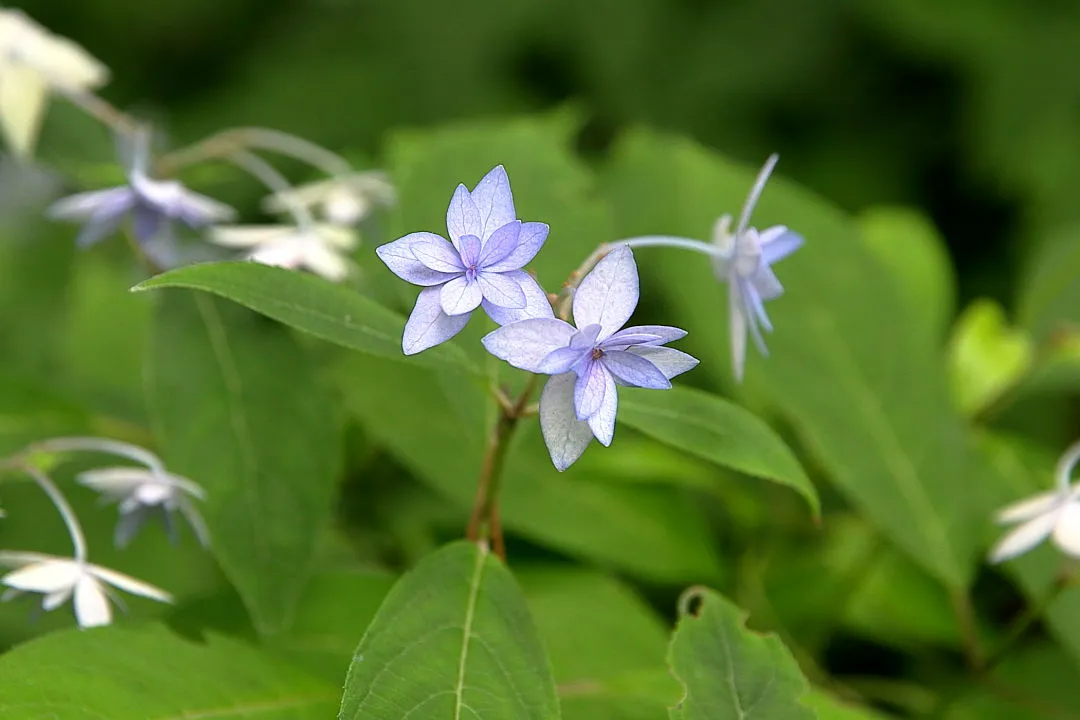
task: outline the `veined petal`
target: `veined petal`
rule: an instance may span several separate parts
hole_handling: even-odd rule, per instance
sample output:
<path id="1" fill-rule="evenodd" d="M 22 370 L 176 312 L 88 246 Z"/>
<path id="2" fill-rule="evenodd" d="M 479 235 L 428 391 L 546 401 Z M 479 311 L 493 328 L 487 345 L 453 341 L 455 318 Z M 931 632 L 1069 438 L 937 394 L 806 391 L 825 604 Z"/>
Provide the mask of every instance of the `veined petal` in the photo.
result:
<path id="1" fill-rule="evenodd" d="M 744 373 L 746 350 L 747 324 L 744 303 L 739 288 L 739 283 L 735 281 L 729 284 L 729 334 L 734 375 L 737 381 L 741 381 Z"/>
<path id="2" fill-rule="evenodd" d="M 174 600 L 169 593 L 157 587 L 116 571 L 96 565 L 87 565 L 88 572 L 97 579 L 132 594 L 163 602 L 170 603 Z"/>
<path id="3" fill-rule="evenodd" d="M 545 242 L 549 232 L 549 227 L 546 223 L 534 222 L 525 222 L 521 224 L 516 247 L 511 253 L 501 260 L 490 265 L 487 269 L 498 271 L 516 270 L 522 268 L 534 258 Z"/>
<path id="4" fill-rule="evenodd" d="M 518 368 L 533 372 L 540 372 L 539 368 L 541 361 L 556 349 L 567 346 L 576 330 L 566 322 L 555 318 L 534 318 L 522 320 L 503 326 L 482 337 L 482 345 L 493 355 Z"/>
<path id="5" fill-rule="evenodd" d="M 558 471 L 564 471 L 579 458 L 593 438 L 593 433 L 587 423 L 577 419 L 574 407 L 574 390 L 576 379 L 575 373 L 566 373 L 561 375 L 552 376 L 546 383 L 541 395 L 539 406 L 539 415 L 542 433 L 552 461 Z"/>
<path id="6" fill-rule="evenodd" d="M 1065 502 L 1066 496 L 1058 490 L 1041 493 L 1009 505 L 999 511 L 995 519 L 1000 524 L 1011 524 L 1026 521 L 1043 514 L 1049 512 L 1059 505 Z"/>
<path id="7" fill-rule="evenodd" d="M 458 246 L 460 250 L 460 257 L 463 267 L 471 267 L 475 268 L 478 264 L 478 260 L 482 246 L 482 242 L 478 236 L 470 234 L 465 234 L 458 238 Z"/>
<path id="8" fill-rule="evenodd" d="M 428 236 L 432 236 L 446 243 L 445 239 L 430 233 L 413 233 L 378 247 L 374 250 L 381 261 L 396 275 L 402 279 L 413 284 L 427 287 L 446 283 L 458 274 L 433 270 L 419 260 L 412 251 L 411 246 L 413 242 L 422 241 L 431 241 Z"/>
<path id="9" fill-rule="evenodd" d="M 538 363 L 536 372 L 549 375 L 556 375 L 568 372 L 592 350 L 588 348 L 576 348 L 568 346 L 555 349 L 547 355 Z"/>
<path id="10" fill-rule="evenodd" d="M 1067 504 L 1058 514 L 1057 521 L 1053 531 L 1053 542 L 1065 553 L 1073 557 L 1080 557 L 1080 503 L 1073 501 Z"/>
<path id="11" fill-rule="evenodd" d="M 614 380 L 604 366 L 599 361 L 591 360 L 580 372 L 575 385 L 574 398 L 577 419 L 586 420 L 598 411 L 603 402 L 609 384 L 614 388 Z"/>
<path id="12" fill-rule="evenodd" d="M 476 263 L 480 268 L 485 269 L 502 261 L 517 248 L 522 225 L 518 220 L 513 220 L 494 230 L 482 243 L 482 248 L 478 254 Z"/>
<path id="13" fill-rule="evenodd" d="M 618 403 L 616 386 L 614 378 L 609 373 L 605 373 L 606 379 L 602 403 L 595 413 L 591 415 L 587 421 L 591 431 L 600 443 L 605 446 L 610 446 L 613 438 Z"/>
<path id="14" fill-rule="evenodd" d="M 480 285 L 476 281 L 470 282 L 465 276 L 458 276 L 441 287 L 440 296 L 443 312 L 451 316 L 469 313 L 478 307 L 483 299 L 483 292 Z"/>
<path id="15" fill-rule="evenodd" d="M 459 184 L 448 206 L 446 222 L 449 236 L 455 247 L 459 247 L 459 240 L 462 235 L 469 235 L 482 236 L 483 230 L 479 211 L 465 185 Z"/>
<path id="16" fill-rule="evenodd" d="M 1013 558 L 1030 550 L 1047 538 L 1053 532 L 1058 519 L 1058 511 L 1052 511 L 1032 518 L 1004 536 L 994 547 L 991 551 L 989 561 L 993 563 L 999 563 Z"/>
<path id="17" fill-rule="evenodd" d="M 525 319 L 540 318 L 554 318 L 554 313 L 547 295 L 532 276 L 522 270 L 514 270 L 499 273 L 515 281 L 525 294 L 526 302 L 525 308 L 517 309 L 503 308 L 487 301 L 482 302 L 482 306 L 489 316 L 499 325 L 505 325 Z"/>
<path id="18" fill-rule="evenodd" d="M 442 286 L 427 287 L 419 293 L 416 303 L 404 329 L 402 343 L 404 355 L 412 355 L 442 343 L 459 333 L 468 321 L 470 314 L 450 316 L 443 312 L 440 301 Z"/>
<path id="19" fill-rule="evenodd" d="M 799 234 L 789 230 L 784 226 L 773 226 L 761 232 L 759 239 L 761 246 L 762 258 L 765 263 L 771 265 L 783 259 L 801 247 L 804 243 L 804 238 Z"/>
<path id="20" fill-rule="evenodd" d="M 108 625 L 112 619 L 112 613 L 104 589 L 96 579 L 89 575 L 82 575 L 75 588 L 74 597 L 74 605 L 76 618 L 80 627 L 85 628 Z"/>
<path id="21" fill-rule="evenodd" d="M 605 350 L 623 350 L 632 346 L 639 345 L 658 345 L 662 340 L 661 336 L 644 333 L 624 333 L 620 332 L 610 337 L 601 343 L 600 347 Z"/>
<path id="22" fill-rule="evenodd" d="M 631 249 L 625 246 L 618 246 L 609 252 L 582 280 L 573 297 L 573 316 L 577 327 L 583 327 L 596 323 L 603 327 L 598 339 L 603 340 L 620 329 L 632 315 L 639 298 L 639 285 L 637 269 Z"/>
<path id="23" fill-rule="evenodd" d="M 47 100 L 47 81 L 37 69 L 25 64 L 6 62 L 0 77 L 0 125 L 14 154 L 23 159 L 32 157 L 41 125 Z"/>
<path id="24" fill-rule="evenodd" d="M 482 240 L 487 241 L 496 230 L 517 219 L 509 180 L 503 165 L 498 165 L 482 178 L 471 193 L 471 197 L 478 211 L 480 224 L 480 232 L 476 233 Z"/>
<path id="25" fill-rule="evenodd" d="M 0 578 L 0 584 L 24 591 L 44 593 L 52 593 L 74 585 L 82 571 L 80 565 L 75 560 L 67 559 L 55 559 L 29 565 L 11 572 Z"/>
<path id="26" fill-rule="evenodd" d="M 657 341 L 649 343 L 659 345 L 681 339 L 687 335 L 686 331 L 676 327 L 655 325 L 647 325 L 643 326 L 633 326 L 624 328 L 610 336 L 604 343 L 605 347 L 613 344 L 625 344 L 620 339 L 626 336 L 647 335 L 658 337 Z"/>
<path id="27" fill-rule="evenodd" d="M 437 272 L 458 274 L 464 271 L 461 257 L 457 249 L 440 236 L 430 233 L 415 233 L 405 238 L 413 238 L 408 246 L 416 259 L 428 268 Z"/>
<path id="28" fill-rule="evenodd" d="M 477 274 L 476 281 L 482 291 L 483 299 L 501 307 L 516 309 L 524 309 L 527 304 L 527 298 L 519 283 L 510 277 L 501 273 L 489 272 L 481 272 Z"/>
<path id="29" fill-rule="evenodd" d="M 658 368 L 668 380 L 691 369 L 700 362 L 688 354 L 673 348 L 654 346 L 639 346 L 628 348 L 627 352 L 643 357 Z"/>
<path id="30" fill-rule="evenodd" d="M 652 389 L 670 389 L 671 383 L 662 371 L 645 357 L 623 351 L 616 350 L 605 352 L 600 361 L 610 373 L 627 385 Z"/>

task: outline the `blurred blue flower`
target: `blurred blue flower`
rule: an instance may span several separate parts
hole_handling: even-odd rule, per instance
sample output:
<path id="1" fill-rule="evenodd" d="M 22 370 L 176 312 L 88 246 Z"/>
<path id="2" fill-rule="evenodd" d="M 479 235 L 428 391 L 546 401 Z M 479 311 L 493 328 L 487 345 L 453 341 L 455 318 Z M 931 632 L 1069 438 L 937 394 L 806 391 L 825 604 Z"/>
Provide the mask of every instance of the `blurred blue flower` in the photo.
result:
<path id="1" fill-rule="evenodd" d="M 404 330 L 402 344 L 405 355 L 414 354 L 444 342 L 460 332 L 475 309 L 480 306 L 500 325 L 528 318 L 554 316 L 547 297 L 534 278 L 520 268 L 533 259 L 547 238 L 549 227 L 541 222 L 522 222 L 517 219 L 508 177 L 501 164 L 488 173 L 471 193 L 463 184 L 458 186 L 449 205 L 446 222 L 450 240 L 430 232 L 415 232 L 377 248 L 376 253 L 392 272 L 409 282 L 423 287 Z"/>
<path id="2" fill-rule="evenodd" d="M 699 361 L 683 352 L 662 345 L 686 336 L 684 330 L 666 326 L 637 326 L 621 329 L 637 306 L 639 295 L 638 273 L 631 249 L 619 245 L 608 253 L 583 280 L 573 296 L 572 311 L 576 327 L 555 317 L 526 319 L 503 326 L 482 338 L 486 350 L 516 367 L 536 373 L 551 375 L 542 393 L 540 404 L 541 428 L 553 462 L 560 472 L 577 460 L 594 436 L 606 447 L 612 442 L 617 408 L 617 385 L 669 390 L 670 379 L 694 367 Z"/>

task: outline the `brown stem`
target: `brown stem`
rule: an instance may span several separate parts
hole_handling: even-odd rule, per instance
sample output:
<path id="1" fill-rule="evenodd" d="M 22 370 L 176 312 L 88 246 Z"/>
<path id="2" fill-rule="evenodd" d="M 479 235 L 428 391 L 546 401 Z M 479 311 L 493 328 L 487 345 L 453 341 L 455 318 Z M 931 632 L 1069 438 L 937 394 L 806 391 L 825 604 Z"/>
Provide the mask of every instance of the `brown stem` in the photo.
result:
<path id="1" fill-rule="evenodd" d="M 984 653 L 976 624 L 974 610 L 972 606 L 970 596 L 964 590 L 955 590 L 949 594 L 960 630 L 966 658 L 971 668 L 978 670 L 984 666 Z"/>

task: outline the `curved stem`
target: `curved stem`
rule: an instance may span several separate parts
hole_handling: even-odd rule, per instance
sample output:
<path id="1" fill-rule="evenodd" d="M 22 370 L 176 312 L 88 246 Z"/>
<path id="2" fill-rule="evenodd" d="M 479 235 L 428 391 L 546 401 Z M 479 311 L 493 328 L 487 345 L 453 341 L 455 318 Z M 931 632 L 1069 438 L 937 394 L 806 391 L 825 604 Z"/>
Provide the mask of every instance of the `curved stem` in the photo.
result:
<path id="1" fill-rule="evenodd" d="M 73 544 L 75 560 L 80 563 L 86 563 L 87 553 L 85 537 L 75 514 L 64 496 L 48 476 L 37 468 L 28 464 L 24 469 L 47 495 L 62 517 L 67 528 Z"/>
<path id="2" fill-rule="evenodd" d="M 247 172 L 264 184 L 271 192 L 281 197 L 294 221 L 302 231 L 310 231 L 315 225 L 314 219 L 308 210 L 301 204 L 291 197 L 292 186 L 285 177 L 271 165 L 253 153 L 242 151 L 237 151 L 225 156 L 228 160 Z"/>
<path id="3" fill-rule="evenodd" d="M 225 130 L 195 143 L 162 156 L 159 162 L 159 170 L 169 173 L 208 159 L 227 157 L 239 151 L 255 148 L 271 151 L 300 160 L 333 176 L 347 174 L 353 171 L 351 164 L 340 155 L 303 138 L 278 130 L 256 127 L 244 127 Z"/>
<path id="4" fill-rule="evenodd" d="M 1071 486 L 1070 480 L 1070 476 L 1077 463 L 1080 462 L 1080 441 L 1076 441 L 1067 449 L 1057 463 L 1055 470 L 1055 475 L 1058 486 L 1062 491 L 1069 491 Z"/>
<path id="5" fill-rule="evenodd" d="M 54 89 L 60 93 L 73 104 L 88 114 L 120 134 L 133 134 L 139 129 L 139 123 L 131 116 L 125 113 L 94 93 L 75 90 L 58 85 Z"/>
<path id="6" fill-rule="evenodd" d="M 724 251 L 715 245 L 703 241 L 684 238 L 665 236 L 643 236 L 615 242 L 610 245 L 624 245 L 632 248 L 651 247 L 669 247 L 697 252 L 714 257 L 718 257 L 726 259 L 730 257 L 730 253 Z"/>
<path id="7" fill-rule="evenodd" d="M 150 469 L 164 471 L 164 464 L 156 455 L 140 447 L 125 442 L 107 439 L 78 436 L 70 436 L 51 439 L 34 443 L 30 448 L 47 452 L 69 452 L 76 451 L 99 452 L 125 457 L 145 465 Z"/>

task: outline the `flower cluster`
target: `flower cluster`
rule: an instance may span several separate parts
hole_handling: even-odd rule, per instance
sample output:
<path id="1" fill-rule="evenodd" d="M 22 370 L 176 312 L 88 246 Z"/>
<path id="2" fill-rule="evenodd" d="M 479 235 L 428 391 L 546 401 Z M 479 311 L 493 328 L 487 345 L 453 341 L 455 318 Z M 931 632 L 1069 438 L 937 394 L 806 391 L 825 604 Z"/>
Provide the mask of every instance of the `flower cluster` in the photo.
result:
<path id="1" fill-rule="evenodd" d="M 201 516 L 190 500 L 205 497 L 202 488 L 190 480 L 169 472 L 156 455 L 136 446 L 112 440 L 82 437 L 63 437 L 36 443 L 8 464 L 26 473 L 47 495 L 59 512 L 68 530 L 73 546 L 73 557 L 61 557 L 34 552 L 0 550 L 0 564 L 16 568 L 0 578 L 0 584 L 6 587 L 0 601 L 7 601 L 28 593 L 42 594 L 42 610 L 50 611 L 73 599 L 76 621 L 83 628 L 109 624 L 113 618 L 109 599 L 119 602 L 108 586 L 162 602 L 171 602 L 171 595 L 157 587 L 115 571 L 89 562 L 86 539 L 77 517 L 61 491 L 41 467 L 40 458 L 78 451 L 114 454 L 138 462 L 139 466 L 113 466 L 86 471 L 78 474 L 78 482 L 101 493 L 104 500 L 118 503 L 120 518 L 116 528 L 115 541 L 120 548 L 127 545 L 148 517 L 156 514 L 165 524 L 171 541 L 177 541 L 173 515 L 178 512 L 189 522 L 200 544 L 209 545 L 209 534 Z"/>

